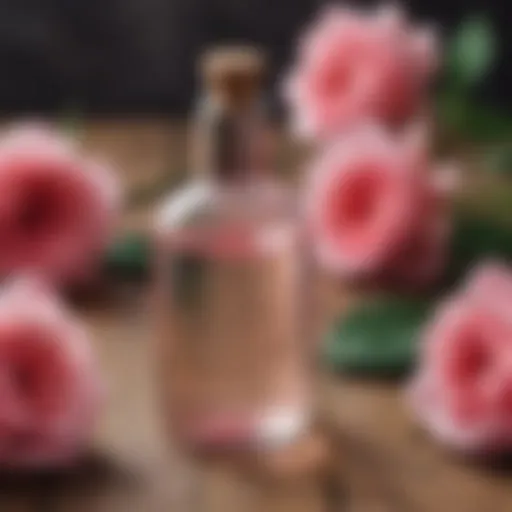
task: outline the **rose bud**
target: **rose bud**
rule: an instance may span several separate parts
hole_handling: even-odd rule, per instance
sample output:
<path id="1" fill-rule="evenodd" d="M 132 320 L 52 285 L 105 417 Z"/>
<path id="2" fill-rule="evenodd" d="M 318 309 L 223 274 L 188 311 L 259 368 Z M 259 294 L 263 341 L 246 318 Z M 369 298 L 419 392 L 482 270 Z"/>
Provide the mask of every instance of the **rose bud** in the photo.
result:
<path id="1" fill-rule="evenodd" d="M 410 403 L 419 421 L 438 440 L 452 448 L 474 453 L 509 451 L 512 447 L 512 323 L 509 306 L 512 302 L 512 270 L 501 264 L 488 262 L 482 264 L 470 274 L 467 284 L 453 297 L 441 304 L 426 328 L 423 338 L 418 370 L 410 386 Z"/>
<path id="2" fill-rule="evenodd" d="M 388 286 L 412 287 L 429 285 L 441 275 L 445 261 L 450 224 L 448 196 L 450 192 L 443 177 L 448 175 L 449 169 L 435 166 L 429 162 L 426 143 L 418 139 L 416 129 L 399 134 L 391 134 L 379 128 L 366 126 L 344 136 L 327 147 L 309 169 L 305 190 L 306 200 L 306 213 L 312 238 L 320 264 L 330 271 L 350 280 L 370 281 Z"/>
<path id="3" fill-rule="evenodd" d="M 8 284 L 0 293 L 0 467 L 17 468 L 44 468 L 73 463 L 84 453 L 90 438 L 100 403 L 101 391 L 99 377 L 88 335 L 81 324 L 64 307 L 55 296 L 38 281 L 25 279 Z"/>
<path id="4" fill-rule="evenodd" d="M 403 12 L 396 7 L 386 6 L 372 12 L 345 7 L 330 7 L 323 10 L 300 41 L 295 62 L 284 83 L 284 97 L 290 108 L 293 129 L 304 138 L 318 140 L 329 138 L 361 122 L 372 120 L 395 126 L 415 116 L 425 109 L 427 89 L 438 66 L 437 38 L 431 28 L 414 26 L 408 22 Z"/>
<path id="5" fill-rule="evenodd" d="M 55 284 L 65 284 L 83 281 L 92 274 L 100 259 L 111 234 L 119 207 L 119 189 L 113 173 L 105 166 L 96 161 L 86 158 L 72 142 L 48 127 L 41 125 L 20 125 L 11 129 L 0 141 L 0 240 L 2 247 L 0 255 L 0 274 L 5 275 L 18 272 L 36 272 Z"/>

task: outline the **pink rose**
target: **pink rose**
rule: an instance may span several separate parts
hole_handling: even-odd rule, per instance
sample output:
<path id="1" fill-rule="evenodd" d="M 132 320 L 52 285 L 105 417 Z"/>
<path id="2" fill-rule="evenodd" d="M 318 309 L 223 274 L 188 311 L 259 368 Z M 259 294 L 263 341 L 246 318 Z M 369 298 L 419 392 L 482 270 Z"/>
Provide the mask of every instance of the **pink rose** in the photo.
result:
<path id="1" fill-rule="evenodd" d="M 361 122 L 375 120 L 395 125 L 403 122 L 424 109 L 425 97 L 429 83 L 437 67 L 438 55 L 436 38 L 431 28 L 415 27 L 409 24 L 399 8 L 387 6 L 373 12 L 365 12 L 345 7 L 330 7 L 324 10 L 303 37 L 298 49 L 296 61 L 285 83 L 285 98 L 290 106 L 293 128 L 305 138 L 324 139 Z"/>
<path id="2" fill-rule="evenodd" d="M 512 449 L 512 315 L 512 271 L 503 265 L 488 262 L 479 266 L 469 277 L 467 285 L 461 291 L 441 305 L 428 326 L 424 336 L 419 367 L 410 387 L 410 402 L 418 418 L 436 438 L 452 447 L 474 452 Z"/>
<path id="3" fill-rule="evenodd" d="M 8 285 L 0 294 L 0 467 L 44 467 L 70 463 L 82 453 L 89 439 L 99 404 L 100 394 L 99 381 L 90 343 L 84 328 L 40 282 L 25 280 Z"/>
<path id="4" fill-rule="evenodd" d="M 310 168 L 305 192 L 308 218 L 317 255 L 321 264 L 327 269 L 340 274 L 345 278 L 401 285 L 422 285 L 431 283 L 443 270 L 450 225 L 447 196 L 450 186 L 442 181 L 450 175 L 447 169 L 435 168 L 428 160 L 426 146 L 415 129 L 401 135 L 392 135 L 379 128 L 366 126 L 332 143 Z"/>
<path id="5" fill-rule="evenodd" d="M 0 245 L 0 271 L 2 275 L 23 271 L 34 271 L 56 283 L 82 280 L 88 276 L 99 259 L 111 234 L 119 204 L 119 190 L 113 174 L 105 165 L 85 157 L 72 142 L 48 127 L 41 125 L 21 125 L 14 128 L 0 139 Z"/>

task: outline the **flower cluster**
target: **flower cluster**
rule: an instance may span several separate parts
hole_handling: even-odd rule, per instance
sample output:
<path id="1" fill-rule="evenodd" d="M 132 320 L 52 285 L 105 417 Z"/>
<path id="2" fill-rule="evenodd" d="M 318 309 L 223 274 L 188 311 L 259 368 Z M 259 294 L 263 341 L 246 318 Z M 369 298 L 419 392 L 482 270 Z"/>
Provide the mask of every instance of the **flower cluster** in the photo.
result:
<path id="1" fill-rule="evenodd" d="M 306 197 L 311 235 L 321 263 L 327 269 L 338 273 L 347 279 L 364 279 L 388 286 L 426 286 L 442 273 L 450 221 L 445 192 L 437 185 L 444 181 L 429 154 L 428 90 L 438 66 L 438 44 L 432 28 L 412 25 L 398 7 L 384 6 L 379 9 L 366 11 L 345 7 L 330 7 L 322 11 L 304 35 L 298 46 L 296 61 L 285 82 L 285 96 L 288 101 L 294 131 L 315 142 L 320 152 L 309 168 Z M 422 134 L 419 148 L 416 140 L 418 131 Z"/>
<path id="2" fill-rule="evenodd" d="M 0 292 L 0 468 L 41 468 L 71 463 L 82 454 L 90 437 L 100 400 L 100 381 L 90 339 L 79 321 L 60 300 L 56 291 L 62 287 L 84 283 L 97 268 L 114 227 L 120 199 L 119 188 L 113 174 L 106 165 L 85 156 L 74 142 L 49 126 L 38 124 L 22 124 L 9 128 L 0 139 L 0 275 L 5 281 Z"/>
<path id="3" fill-rule="evenodd" d="M 294 131 L 315 144 L 317 153 L 308 169 L 305 191 L 307 220 L 317 259 L 324 269 L 347 280 L 383 285 L 388 291 L 397 285 L 415 290 L 435 283 L 442 275 L 447 263 L 451 224 L 450 196 L 455 183 L 453 170 L 436 163 L 428 144 L 431 125 L 429 88 L 439 64 L 439 50 L 433 29 L 409 23 L 400 9 L 387 7 L 369 11 L 335 7 L 323 11 L 303 37 L 298 48 L 296 61 L 284 85 Z M 454 448 L 478 452 L 512 448 L 512 325 L 510 304 L 512 300 L 512 271 L 500 263 L 486 262 L 476 268 L 460 291 L 439 305 L 423 334 L 418 371 L 411 384 L 410 401 L 419 419 L 436 438 Z"/>

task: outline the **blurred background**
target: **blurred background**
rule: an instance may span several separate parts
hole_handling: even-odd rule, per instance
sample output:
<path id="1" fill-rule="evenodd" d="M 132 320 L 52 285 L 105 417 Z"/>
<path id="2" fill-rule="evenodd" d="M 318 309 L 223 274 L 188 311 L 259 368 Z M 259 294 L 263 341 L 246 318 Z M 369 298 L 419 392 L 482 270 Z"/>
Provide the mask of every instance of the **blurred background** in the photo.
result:
<path id="1" fill-rule="evenodd" d="M 91 114 L 151 114 L 180 115 L 187 112 L 195 91 L 194 60 L 203 48 L 213 42 L 240 40 L 260 43 L 268 51 L 271 61 L 271 86 L 291 54 L 295 35 L 319 6 L 329 2 L 315 0 L 0 0 L 0 108 L 5 115 L 21 112 L 53 113 L 73 105 Z M 512 38 L 507 37 L 512 16 L 512 5 L 504 0 L 410 0 L 403 2 L 415 18 L 438 21 L 447 36 L 467 13 L 483 12 L 493 20 L 500 42 L 500 55 L 492 73 L 477 93 L 484 99 L 501 107 L 511 108 L 510 92 L 512 88 Z M 365 0 L 353 4 L 371 4 Z"/>

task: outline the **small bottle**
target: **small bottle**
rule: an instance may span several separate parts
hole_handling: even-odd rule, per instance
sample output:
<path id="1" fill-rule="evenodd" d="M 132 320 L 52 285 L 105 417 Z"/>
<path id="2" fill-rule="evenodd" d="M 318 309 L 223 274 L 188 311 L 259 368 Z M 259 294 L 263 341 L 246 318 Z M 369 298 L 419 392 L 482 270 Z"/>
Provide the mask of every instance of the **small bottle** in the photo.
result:
<path id="1" fill-rule="evenodd" d="M 192 155 L 195 166 L 189 182 L 165 201 L 157 215 L 155 229 L 155 311 L 157 324 L 159 379 L 164 411 L 173 436 L 182 443 L 195 449 L 268 448 L 293 440 L 308 427 L 310 404 L 301 299 L 308 295 L 303 272 L 300 227 L 297 221 L 295 198 L 291 189 L 277 181 L 270 165 L 267 122 L 261 98 L 261 85 L 264 69 L 264 57 L 254 48 L 228 47 L 209 52 L 201 62 L 203 89 L 194 118 Z"/>

